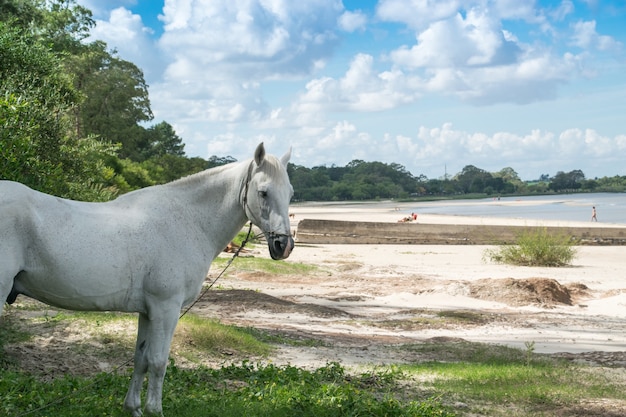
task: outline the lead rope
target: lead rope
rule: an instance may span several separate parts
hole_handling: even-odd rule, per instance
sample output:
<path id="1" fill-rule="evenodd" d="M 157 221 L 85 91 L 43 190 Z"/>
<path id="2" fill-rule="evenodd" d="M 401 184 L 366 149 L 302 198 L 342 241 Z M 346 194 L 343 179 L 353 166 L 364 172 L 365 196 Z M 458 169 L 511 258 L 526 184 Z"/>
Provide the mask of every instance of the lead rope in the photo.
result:
<path id="1" fill-rule="evenodd" d="M 226 265 L 218 275 L 201 293 L 192 304 L 187 307 L 179 316 L 179 320 L 189 312 L 206 294 L 222 276 L 238 256 L 250 239 L 252 228 L 252 222 L 250 222 L 249 228 L 246 236 L 239 247 L 233 255 L 228 261 Z M 99 378 L 96 378 L 95 380 L 78 390 L 74 391 L 70 394 L 66 395 L 37 408 L 17 415 L 16 417 L 22 417 L 31 415 L 62 403 L 66 400 L 86 391 L 97 384 Z M 111 375 L 119 371 L 130 364 L 134 361 L 134 356 L 105 374 L 107 375 Z"/>

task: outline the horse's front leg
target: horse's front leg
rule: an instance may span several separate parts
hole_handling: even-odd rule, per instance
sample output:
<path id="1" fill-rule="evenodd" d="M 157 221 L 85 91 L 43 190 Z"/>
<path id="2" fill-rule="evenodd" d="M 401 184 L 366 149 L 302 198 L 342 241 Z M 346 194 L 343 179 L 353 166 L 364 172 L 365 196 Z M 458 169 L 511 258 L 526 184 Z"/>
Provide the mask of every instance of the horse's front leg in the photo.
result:
<path id="1" fill-rule="evenodd" d="M 141 401 L 141 392 L 145 376 L 148 370 L 148 362 L 145 354 L 147 342 L 146 342 L 149 324 L 149 320 L 147 316 L 140 313 L 138 324 L 138 331 L 134 359 L 134 366 L 133 373 L 129 388 L 124 403 L 124 408 L 131 413 L 133 417 L 138 417 L 142 416 Z"/>
<path id="2" fill-rule="evenodd" d="M 149 376 L 145 410 L 146 414 L 160 416 L 162 415 L 162 398 L 163 384 L 167 366 L 171 343 L 178 320 L 180 312 L 180 303 L 166 308 L 161 305 L 162 312 L 151 318 L 147 340 L 147 347 L 145 352 L 148 365 L 148 372 Z"/>
<path id="3" fill-rule="evenodd" d="M 162 416 L 162 391 L 171 342 L 178 319 L 180 307 L 174 306 L 168 310 L 161 306 L 162 314 L 155 314 L 150 318 L 144 314 L 139 315 L 138 335 L 135 354 L 135 364 L 130 386 L 125 399 L 124 406 L 134 417 L 142 416 L 141 403 L 141 392 L 146 372 L 149 379 L 145 410 L 146 415 Z"/>

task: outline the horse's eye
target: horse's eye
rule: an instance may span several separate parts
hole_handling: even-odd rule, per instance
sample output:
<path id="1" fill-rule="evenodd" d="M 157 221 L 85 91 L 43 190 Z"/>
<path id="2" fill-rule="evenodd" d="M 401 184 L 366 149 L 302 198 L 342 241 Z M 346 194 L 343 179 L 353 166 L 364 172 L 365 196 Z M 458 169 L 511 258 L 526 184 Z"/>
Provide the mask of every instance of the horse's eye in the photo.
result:
<path id="1" fill-rule="evenodd" d="M 260 189 L 259 194 L 259 196 L 262 198 L 266 199 L 268 194 L 267 191 L 261 191 Z"/>

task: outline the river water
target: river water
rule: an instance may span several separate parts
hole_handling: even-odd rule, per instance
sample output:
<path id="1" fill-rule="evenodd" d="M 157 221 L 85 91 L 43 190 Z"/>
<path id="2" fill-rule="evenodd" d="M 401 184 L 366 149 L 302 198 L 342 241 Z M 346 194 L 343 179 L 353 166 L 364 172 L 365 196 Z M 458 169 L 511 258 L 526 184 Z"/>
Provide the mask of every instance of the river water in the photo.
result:
<path id="1" fill-rule="evenodd" d="M 626 193 L 590 193 L 585 194 L 550 195 L 542 196 L 523 196 L 462 200 L 449 200 L 429 202 L 413 203 L 410 211 L 425 214 L 434 214 L 495 217 L 548 220 L 577 221 L 591 221 L 592 207 L 596 206 L 598 222 L 626 224 Z"/>

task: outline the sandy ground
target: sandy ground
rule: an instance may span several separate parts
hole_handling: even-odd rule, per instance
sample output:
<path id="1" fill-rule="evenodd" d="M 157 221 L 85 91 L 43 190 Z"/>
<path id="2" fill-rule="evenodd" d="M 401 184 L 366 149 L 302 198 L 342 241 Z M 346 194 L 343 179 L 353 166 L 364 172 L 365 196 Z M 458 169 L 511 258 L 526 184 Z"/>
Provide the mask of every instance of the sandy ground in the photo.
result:
<path id="1" fill-rule="evenodd" d="M 334 347 L 344 346 L 344 350 L 319 348 L 286 351 L 285 356 L 276 360 L 307 364 L 336 360 L 347 362 L 383 362 L 390 351 L 380 351 L 374 347 L 460 338 L 464 340 L 509 345 L 523 349 L 533 342 L 536 353 L 575 354 L 582 358 L 626 365 L 626 246 L 580 247 L 572 266 L 560 268 L 522 267 L 494 264 L 483 259 L 486 246 L 386 245 L 297 245 L 288 262 L 302 262 L 319 266 L 324 273 L 302 277 L 259 276 L 240 274 L 220 281 L 222 287 L 242 290 L 242 303 L 247 302 L 244 290 L 250 290 L 267 298 L 253 302 L 247 307 L 234 309 L 216 297 L 206 308 L 226 321 L 299 334 L 305 337 L 327 338 Z M 397 221 L 403 209 L 394 204 L 358 205 L 321 204 L 292 207 L 293 229 L 303 218 L 374 221 Z M 504 224 L 576 226 L 577 222 L 550 222 L 453 216 L 421 215 L 417 222 L 468 224 Z M 258 248 L 253 256 L 265 256 L 265 249 Z M 603 226 L 626 227 L 626 225 L 598 223 Z"/>

